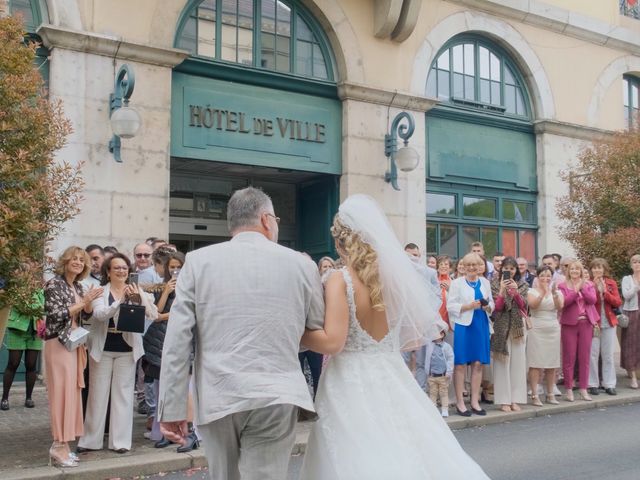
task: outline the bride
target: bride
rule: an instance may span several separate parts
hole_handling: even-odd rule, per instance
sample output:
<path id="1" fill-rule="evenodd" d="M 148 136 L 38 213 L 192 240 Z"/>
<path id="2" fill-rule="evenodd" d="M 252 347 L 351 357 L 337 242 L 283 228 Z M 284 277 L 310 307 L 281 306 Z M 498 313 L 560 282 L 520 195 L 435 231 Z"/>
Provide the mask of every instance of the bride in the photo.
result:
<path id="1" fill-rule="evenodd" d="M 367 195 L 353 195 L 340 206 L 331 230 L 338 252 L 346 267 L 331 274 L 326 283 L 325 295 L 326 309 L 324 330 L 305 331 L 302 340 L 303 345 L 314 351 L 332 355 L 322 375 L 315 403 L 319 418 L 311 432 L 300 478 L 306 480 L 385 480 L 396 478 L 407 480 L 482 480 L 488 478 L 482 470 L 462 449 L 435 407 L 417 384 L 403 361 L 400 351 L 416 347 L 439 336 L 440 328 L 446 328 L 437 314 L 441 299 L 425 287 L 424 281 L 402 249 L 380 207 Z"/>

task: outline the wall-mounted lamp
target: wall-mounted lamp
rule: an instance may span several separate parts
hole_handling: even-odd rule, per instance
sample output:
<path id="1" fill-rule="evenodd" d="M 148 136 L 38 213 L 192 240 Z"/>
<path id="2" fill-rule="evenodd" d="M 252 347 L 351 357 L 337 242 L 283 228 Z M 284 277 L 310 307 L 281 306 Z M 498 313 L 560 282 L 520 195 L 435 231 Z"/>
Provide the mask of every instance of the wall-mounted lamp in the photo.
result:
<path id="1" fill-rule="evenodd" d="M 113 153 L 114 157 L 117 162 L 122 162 L 120 154 L 121 142 L 121 138 L 131 138 L 135 136 L 139 130 L 142 122 L 140 116 L 137 111 L 129 106 L 129 99 L 134 90 L 135 82 L 135 75 L 133 69 L 125 64 L 120 67 L 115 80 L 114 93 L 110 94 L 110 121 L 113 133 L 113 136 L 109 143 L 109 151 Z"/>
<path id="2" fill-rule="evenodd" d="M 419 154 L 413 148 L 408 146 L 408 141 L 415 129 L 415 123 L 413 118 L 408 112 L 400 112 L 394 119 L 391 125 L 390 132 L 385 135 L 385 156 L 389 157 L 390 165 L 389 169 L 385 174 L 385 181 L 391 183 L 394 189 L 400 190 L 397 183 L 397 169 L 407 172 L 414 170 L 418 165 L 420 158 Z M 397 136 L 404 140 L 404 146 L 398 150 L 397 145 Z M 406 123 L 401 124 L 402 120 L 406 120 Z"/>

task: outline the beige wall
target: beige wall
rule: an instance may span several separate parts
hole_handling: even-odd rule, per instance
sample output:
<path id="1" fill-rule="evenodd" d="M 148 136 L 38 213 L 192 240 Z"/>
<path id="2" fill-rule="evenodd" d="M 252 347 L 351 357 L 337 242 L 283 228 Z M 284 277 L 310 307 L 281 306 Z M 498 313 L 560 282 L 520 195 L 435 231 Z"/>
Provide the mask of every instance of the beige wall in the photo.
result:
<path id="1" fill-rule="evenodd" d="M 618 15 L 617 0 L 596 1 L 560 0 L 537 1 L 423 0 L 417 27 L 404 43 L 373 37 L 374 0 L 302 0 L 323 26 L 336 54 L 339 82 L 366 86 L 382 92 L 400 92 L 416 98 L 412 111 L 417 122 L 412 145 L 421 151 L 421 165 L 413 173 L 400 175 L 400 193 L 383 181 L 387 161 L 383 154 L 383 137 L 388 127 L 387 106 L 382 99 L 351 98 L 343 102 L 343 176 L 341 182 L 341 198 L 356 192 L 367 192 L 382 202 L 402 241 L 412 241 L 424 246 L 425 136 L 424 111 L 414 105 L 423 103 L 429 66 L 442 46 L 454 35 L 468 30 L 482 33 L 508 49 L 524 74 L 534 103 L 535 121 L 546 120 L 573 127 L 564 133 L 541 134 L 537 137 L 540 223 L 539 251 L 569 250 L 556 236 L 555 198 L 567 189 L 558 179 L 557 173 L 574 159 L 590 133 L 571 134 L 579 126 L 608 130 L 623 129 L 622 74 L 640 71 L 640 22 Z M 82 215 L 67 227 L 67 235 L 61 242 L 76 241 L 82 244 L 92 241 L 127 246 L 145 235 L 168 235 L 167 214 L 171 68 L 147 62 L 135 63 L 137 82 L 133 100 L 144 118 L 143 132 L 135 139 L 124 141 L 123 164 L 117 166 L 105 148 L 109 138 L 107 99 L 113 83 L 114 69 L 110 57 L 54 48 L 51 64 L 51 95 L 62 100 L 76 130 L 62 156 L 73 161 L 86 160 L 87 192 Z M 74 30 L 85 31 L 153 47 L 172 48 L 176 24 L 186 0 L 49 0 L 51 23 Z M 391 118 L 400 110 L 390 109 Z M 559 26 L 566 25 L 569 36 Z"/>
<path id="2" fill-rule="evenodd" d="M 134 139 L 122 140 L 122 163 L 116 163 L 107 146 L 112 134 L 110 129 L 108 99 L 113 90 L 115 72 L 122 62 L 116 64 L 108 57 L 54 48 L 51 54 L 50 91 L 51 97 L 63 101 L 65 114 L 71 121 L 74 131 L 58 156 L 74 164 L 84 162 L 83 174 L 86 184 L 80 215 L 66 225 L 64 234 L 57 239 L 54 249 L 59 251 L 72 244 L 83 246 L 91 243 L 110 244 L 129 252 L 135 242 L 152 235 L 165 236 L 168 231 L 169 139 L 170 114 L 169 109 L 171 69 L 127 61 L 135 69 L 136 82 L 131 101 L 143 119 L 142 129 Z"/>

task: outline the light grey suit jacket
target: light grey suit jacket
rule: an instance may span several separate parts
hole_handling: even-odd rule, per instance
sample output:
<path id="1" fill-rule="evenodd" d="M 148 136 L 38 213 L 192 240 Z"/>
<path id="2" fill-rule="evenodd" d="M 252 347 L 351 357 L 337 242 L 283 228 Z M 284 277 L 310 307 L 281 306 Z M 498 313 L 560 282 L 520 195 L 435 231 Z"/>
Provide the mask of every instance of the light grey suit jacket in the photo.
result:
<path id="1" fill-rule="evenodd" d="M 195 359 L 194 363 L 196 412 L 196 423 L 206 424 L 234 413 L 279 404 L 292 404 L 313 411 L 313 404 L 298 359 L 299 343 L 305 328 L 321 329 L 324 322 L 323 292 L 318 271 L 313 262 L 299 253 L 270 241 L 259 232 L 242 232 L 227 242 L 203 248 L 188 254 L 177 283 L 175 300 L 170 313 L 163 351 L 158 412 L 160 421 L 176 421 L 186 419 L 189 365 L 192 338 L 195 334 Z"/>

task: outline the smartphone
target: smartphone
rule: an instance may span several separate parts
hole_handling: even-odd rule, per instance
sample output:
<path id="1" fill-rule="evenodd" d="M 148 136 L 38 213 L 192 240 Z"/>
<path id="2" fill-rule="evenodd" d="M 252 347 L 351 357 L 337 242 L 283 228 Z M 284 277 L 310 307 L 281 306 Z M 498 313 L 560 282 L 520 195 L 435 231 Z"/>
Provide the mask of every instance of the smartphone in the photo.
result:
<path id="1" fill-rule="evenodd" d="M 502 274 L 502 279 L 503 281 L 510 280 L 511 278 L 511 272 L 507 271 L 503 271 Z"/>
<path id="2" fill-rule="evenodd" d="M 131 284 L 138 284 L 138 273 L 130 273 L 128 279 L 128 283 Z"/>
<path id="3" fill-rule="evenodd" d="M 480 301 L 481 306 L 483 306 L 483 307 L 488 305 L 489 304 L 488 300 L 484 299 L 486 298 L 482 298 L 478 301 Z"/>
<path id="4" fill-rule="evenodd" d="M 175 269 L 171 271 L 171 278 L 173 279 L 177 279 L 180 272 L 180 269 Z"/>

